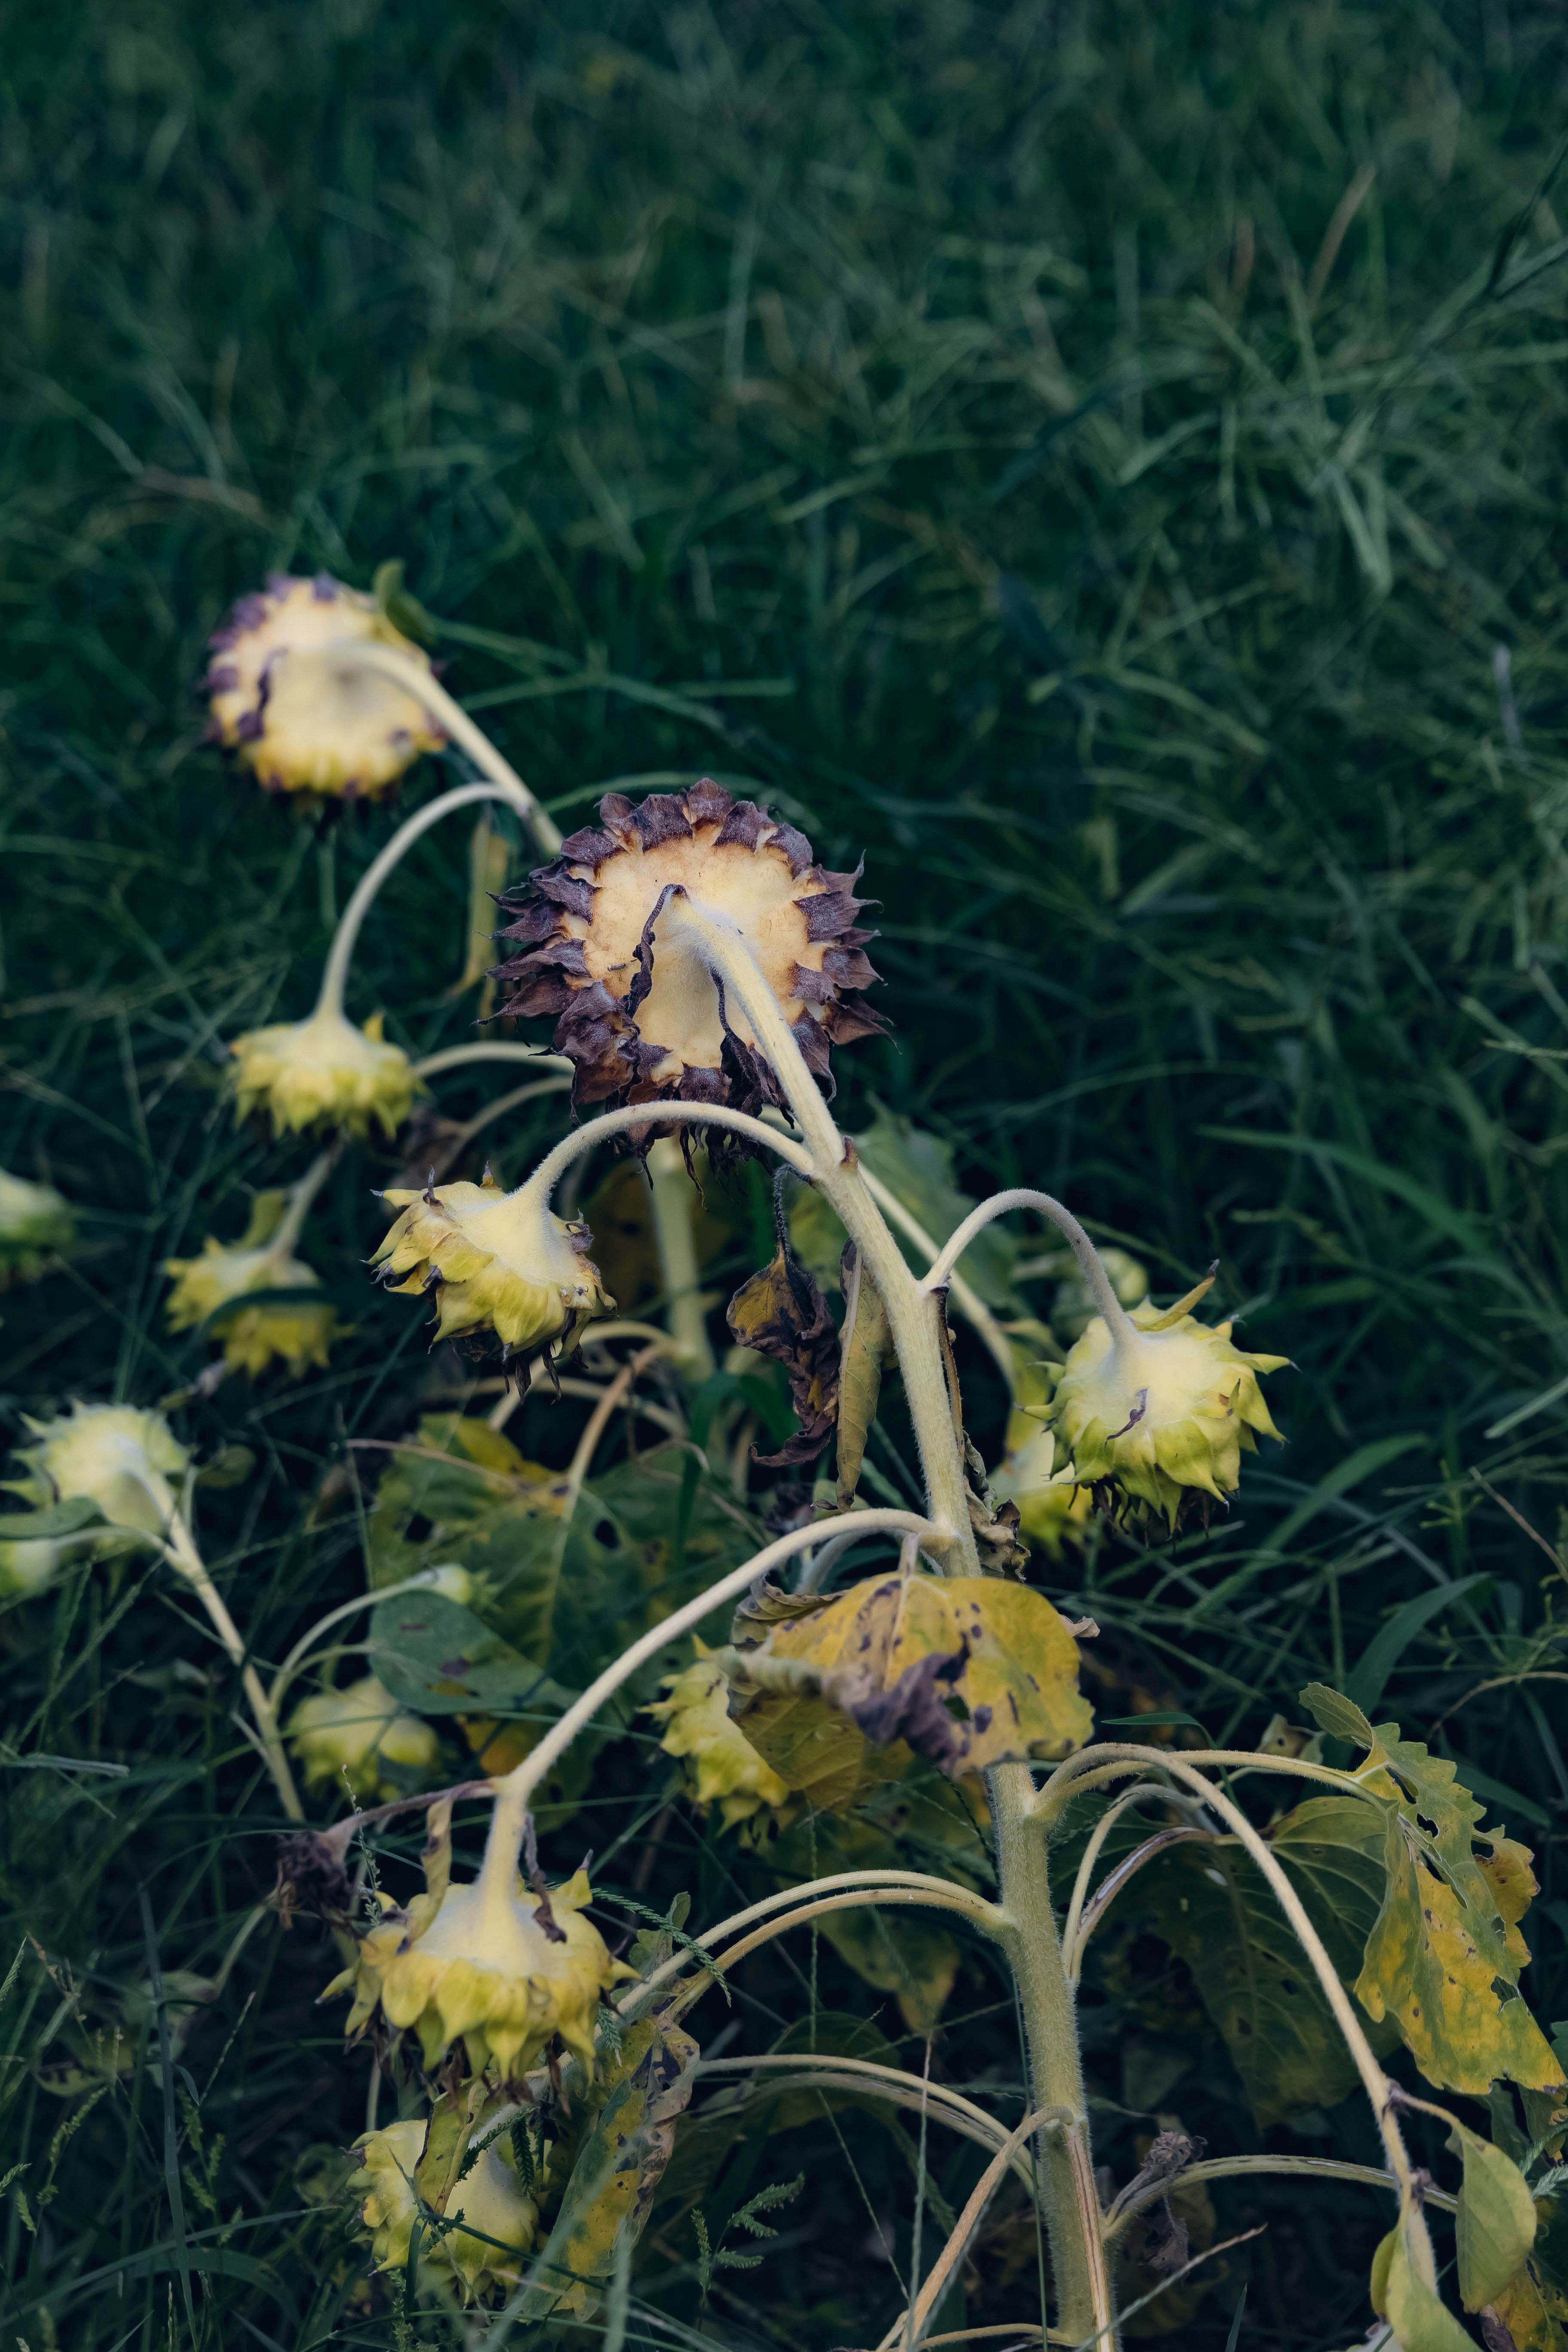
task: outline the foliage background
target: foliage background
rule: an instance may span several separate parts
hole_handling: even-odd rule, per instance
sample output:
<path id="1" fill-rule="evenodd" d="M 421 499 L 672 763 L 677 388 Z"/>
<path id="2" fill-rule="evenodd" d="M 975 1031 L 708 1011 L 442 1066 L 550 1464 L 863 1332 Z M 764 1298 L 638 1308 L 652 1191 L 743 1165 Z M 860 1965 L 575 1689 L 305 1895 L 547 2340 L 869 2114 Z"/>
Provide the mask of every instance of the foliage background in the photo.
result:
<path id="1" fill-rule="evenodd" d="M 1106 1655 L 1166 1707 L 1251 1740 L 1307 1678 L 1375 1665 L 1406 1731 L 1447 1738 L 1542 1860 L 1531 1991 L 1545 2019 L 1568 2009 L 1568 1889 L 1553 1874 L 1568 1775 L 1552 1658 L 1563 1418 L 1568 1336 L 1562 1307 L 1566 999 L 1563 241 L 1548 180 L 1563 106 L 1563 30 L 1550 7 L 922 1 L 575 8 L 261 2 L 243 12 L 68 0 L 8 15 L 0 73 L 0 591 L 6 629 L 2 1160 L 80 1204 L 83 1241 L 66 1271 L 5 1299 L 0 1375 L 10 1433 L 72 1395 L 150 1401 L 188 1384 L 205 1351 L 162 1330 L 163 1258 L 241 1224 L 246 1192 L 298 1164 L 234 1133 L 217 1098 L 227 1035 L 306 1006 L 334 909 L 391 821 L 380 812 L 315 830 L 224 773 L 191 698 L 206 631 L 265 569 L 328 567 L 362 584 L 390 556 L 444 624 L 449 681 L 555 807 L 627 778 L 749 778 L 880 898 L 889 1042 L 840 1058 L 846 1120 L 904 1112 L 950 1142 L 966 1189 L 1042 1181 L 1144 1255 L 1168 1294 L 1220 1260 L 1220 1298 L 1298 1369 L 1275 1382 L 1289 1448 L 1259 1460 L 1226 1527 L 1157 1558 L 1116 1547 L 1052 1585 L 1100 1619 Z M 229 1694 L 156 1580 L 124 1616 L 104 1580 L 5 1616 L 9 1750 L 130 1763 L 122 1780 L 7 1769 L 4 1893 L 24 1963 L 8 1993 L 5 2164 L 31 2162 L 36 2231 L 9 2200 L 7 2326 L 98 2347 L 182 2334 L 167 2281 L 59 2287 L 167 2234 L 157 2095 L 142 2069 L 48 2159 L 72 2003 L 110 2017 L 145 1968 L 137 1890 L 149 1889 L 165 1960 L 210 1973 L 269 1872 L 268 1820 L 228 1724 Z M 191 2044 L 207 2133 L 226 2138 L 214 2192 L 272 2279 L 213 2278 L 225 2343 L 383 2342 L 385 2320 L 316 2290 L 355 2259 L 333 2211 L 310 2201 L 311 2151 L 358 2128 L 363 2085 L 311 2007 L 324 1956 L 268 1927 Z M 309 1242 L 358 1335 L 307 1388 L 227 1384 L 181 1423 L 202 1451 L 248 1444 L 258 1474 L 206 1507 L 207 1539 L 265 1655 L 360 1576 L 352 1536 L 311 1537 L 305 1513 L 348 1438 L 405 1433 L 441 1380 L 410 1314 L 362 1282 L 387 1157 L 342 1168 Z M 710 2305 L 705 2326 L 742 2342 L 875 2340 L 874 2217 L 909 2252 L 908 2152 L 856 2116 L 818 2136 L 789 2252 Z M 1360 2331 L 1375 2213 L 1258 2186 L 1226 2198 L 1226 2229 L 1270 2221 L 1175 2340 L 1223 2343 L 1243 2276 L 1257 2342 L 1326 2348 Z M 465 844 L 451 828 L 407 861 L 366 934 L 353 1005 L 420 1050 L 467 1034 L 476 1007 L 447 994 L 461 961 Z M 1157 2096 L 1139 2067 L 1201 2043 L 1189 1989 L 1132 1945 L 1094 1999 L 1106 2153 L 1125 2173 L 1136 2112 L 1172 2104 L 1222 2147 L 1251 2128 L 1215 2053 Z M 957 2080 L 1016 2077 L 1009 2026 L 977 1978 L 940 2063 Z M 682 1816 L 650 1884 L 717 1895 L 731 1864 Z M 690 2241 L 673 2226 L 653 2302 L 694 2325 Z M 531 1404 L 513 1433 L 559 1464 L 580 1420 Z M 1353 2107 L 1279 2143 L 1364 2152 Z M 995 1453 L 1002 1402 L 976 1361 L 971 1410 Z M 798 2132 L 758 2155 L 757 2180 L 801 2169 Z M 598 1801 L 621 1805 L 647 1769 L 629 1748 Z M 748 1999 L 789 2009 L 801 1985 L 760 1970 Z M 500 1161 L 521 1166 L 542 1128 L 514 1128 Z M 724 1272 L 754 1263 L 742 1214 Z M 876 2005 L 846 1973 L 830 2005 Z"/>

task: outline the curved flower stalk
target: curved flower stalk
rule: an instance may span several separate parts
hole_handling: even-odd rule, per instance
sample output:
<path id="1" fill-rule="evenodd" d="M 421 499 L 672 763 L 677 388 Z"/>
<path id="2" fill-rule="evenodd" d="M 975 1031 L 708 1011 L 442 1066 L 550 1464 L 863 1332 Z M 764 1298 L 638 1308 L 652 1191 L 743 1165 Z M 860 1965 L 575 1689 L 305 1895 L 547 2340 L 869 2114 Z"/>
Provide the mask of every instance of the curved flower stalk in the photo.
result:
<path id="1" fill-rule="evenodd" d="M 209 1236 L 197 1258 L 165 1260 L 164 1270 L 175 1279 L 166 1309 L 170 1328 L 175 1332 L 205 1323 L 216 1312 L 259 1290 L 316 1288 L 321 1276 L 292 1255 L 310 1209 L 336 1157 L 324 1152 L 290 1192 L 265 1192 L 256 1197 L 247 1231 L 237 1244 L 226 1246 Z M 226 1318 L 220 1335 L 226 1366 L 258 1375 L 277 1358 L 298 1378 L 309 1365 L 326 1368 L 331 1343 L 342 1331 L 332 1306 L 303 1300 L 269 1302 L 237 1309 Z"/>
<path id="2" fill-rule="evenodd" d="M 0 1290 L 14 1283 L 37 1281 L 58 1254 L 68 1247 L 75 1235 L 75 1219 L 70 1206 L 53 1186 L 26 1180 L 0 1169 Z"/>
<path id="3" fill-rule="evenodd" d="M 191 1456 L 159 1413 L 125 1406 L 98 1406 L 76 1402 L 69 1412 L 47 1423 L 28 1423 L 38 1442 L 20 1451 L 30 1475 L 7 1486 L 40 1507 L 80 1498 L 98 1506 L 106 1526 L 87 1531 L 94 1550 L 113 1551 L 152 1546 L 195 1591 L 241 1680 L 252 1710 L 258 1740 L 285 1812 L 294 1821 L 304 1818 L 271 1705 L 237 1627 L 196 1548 L 185 1513 L 169 1481 L 190 1476 Z"/>

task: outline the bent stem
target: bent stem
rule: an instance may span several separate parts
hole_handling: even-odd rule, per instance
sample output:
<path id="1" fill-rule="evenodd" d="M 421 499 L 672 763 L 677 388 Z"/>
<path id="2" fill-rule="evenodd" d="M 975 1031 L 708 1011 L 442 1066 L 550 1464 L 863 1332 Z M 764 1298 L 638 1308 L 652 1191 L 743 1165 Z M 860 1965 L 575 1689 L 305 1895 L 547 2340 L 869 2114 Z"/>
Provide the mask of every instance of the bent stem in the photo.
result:
<path id="1" fill-rule="evenodd" d="M 171 1499 L 163 1556 L 196 1591 L 232 1664 L 237 1668 L 250 1706 L 262 1749 L 285 1814 L 292 1821 L 302 1821 L 305 1817 L 279 1734 L 275 1711 L 254 1664 L 248 1660 L 243 1640 L 196 1548 L 184 1515 Z"/>
<path id="2" fill-rule="evenodd" d="M 418 839 L 446 815 L 476 803 L 505 800 L 524 814 L 513 792 L 497 782 L 477 782 L 456 787 L 412 814 L 391 837 L 362 876 L 338 923 L 322 977 L 315 1013 L 343 1014 L 344 988 L 351 959 L 366 914 L 391 873 Z M 523 798 L 531 806 L 531 798 L 524 793 Z"/>
<path id="3" fill-rule="evenodd" d="M 1109 1275 L 1090 1238 L 1077 1219 L 1052 1195 L 1021 1187 L 1001 1192 L 971 1211 L 949 1239 L 924 1278 L 926 1287 L 935 1289 L 949 1280 L 956 1263 L 978 1233 L 996 1217 L 1023 1207 L 1035 1210 L 1057 1225 L 1073 1250 L 1085 1282 L 1115 1340 L 1125 1342 L 1137 1339 L 1138 1332 L 1115 1292 Z"/>
<path id="4" fill-rule="evenodd" d="M 287 1209 L 279 1228 L 267 1245 L 268 1255 L 281 1261 L 289 1257 L 300 1238 L 309 1211 L 341 1154 L 341 1139 L 321 1154 L 289 1192 Z"/>
<path id="5" fill-rule="evenodd" d="M 412 1064 L 412 1075 L 421 1080 L 454 1068 L 484 1062 L 526 1062 L 540 1070 L 572 1076 L 574 1066 L 566 1057 L 556 1055 L 542 1049 L 512 1041 L 487 1040 L 442 1048 Z"/>
<path id="6" fill-rule="evenodd" d="M 426 668 L 389 646 L 361 639 L 336 640 L 321 649 L 321 656 L 341 666 L 372 670 L 398 685 L 437 719 L 444 734 L 462 749 L 496 787 L 489 796 L 504 800 L 516 811 L 545 858 L 556 856 L 563 837 L 533 794 L 491 741 Z"/>

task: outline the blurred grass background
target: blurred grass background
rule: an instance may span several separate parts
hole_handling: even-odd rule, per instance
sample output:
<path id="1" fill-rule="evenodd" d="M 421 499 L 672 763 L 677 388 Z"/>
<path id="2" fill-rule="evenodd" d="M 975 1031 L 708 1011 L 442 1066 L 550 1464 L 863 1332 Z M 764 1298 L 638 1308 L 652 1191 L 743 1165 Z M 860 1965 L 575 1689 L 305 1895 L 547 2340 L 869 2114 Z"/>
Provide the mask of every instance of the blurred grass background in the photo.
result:
<path id="1" fill-rule="evenodd" d="M 1079 1596 L 1178 1706 L 1254 1740 L 1310 1673 L 1342 1679 L 1373 1651 L 1387 1711 L 1448 1739 L 1540 1857 L 1532 1992 L 1544 2017 L 1568 2007 L 1568 1888 L 1552 1875 L 1568 1792 L 1558 1646 L 1568 1340 L 1563 1301 L 1568 1094 L 1568 619 L 1563 18 L 1550 6 L 924 0 L 544 8 L 338 0 L 225 10 L 68 0 L 9 14 L 0 75 L 0 604 L 5 625 L 3 1162 L 79 1203 L 84 1240 L 66 1272 L 5 1301 L 0 1386 L 11 1426 L 76 1394 L 150 1401 L 188 1381 L 204 1351 L 162 1332 L 163 1258 L 240 1228 L 247 1190 L 296 1164 L 234 1135 L 217 1099 L 228 1035 L 306 1009 L 334 912 L 393 819 L 300 820 L 225 772 L 193 697 L 207 630 L 265 570 L 326 568 L 362 586 L 391 557 L 439 623 L 447 680 L 553 808 L 580 813 L 608 782 L 745 779 L 879 898 L 889 1040 L 838 1057 L 847 1124 L 886 1106 L 942 1135 L 969 1191 L 1042 1182 L 1148 1262 L 1166 1296 L 1220 1261 L 1219 1303 L 1298 1368 L 1272 1384 L 1289 1448 L 1260 1458 L 1224 1532 L 1159 1555 L 1113 1549 Z M 305 1392 L 225 1389 L 189 1415 L 203 1447 L 243 1441 L 264 1465 L 228 1532 L 288 1643 L 300 1503 L 347 1436 L 408 1409 L 424 1361 L 416 1321 L 360 1278 L 379 1226 L 361 1160 L 340 1171 L 310 1252 L 359 1335 Z M 189 1917 L 227 1917 L 211 1773 L 172 1821 L 152 1761 L 91 1807 L 14 1807 L 5 1889 L 21 1921 L 84 1969 L 133 1965 L 135 1904 L 99 1899 L 110 1847 L 160 1837 Z M 366 933 L 350 1009 L 421 1051 L 467 1034 L 460 827 L 410 857 Z M 1260 2341 L 1325 2347 L 1364 2325 L 1342 2231 L 1280 2210 L 1251 2259 Z M 158 1748 L 110 1662 L 45 1725 L 65 1753 Z M 276 2199 L 307 2133 L 291 2125 L 248 2158 L 245 2198 Z M 69 2268 L 66 2203 L 46 2249 L 9 2221 L 10 2262 Z M 54 1690 L 37 1643 L 10 1615 L 17 1688 Z M 1179 2339 L 1225 2340 L 1223 2295 Z"/>

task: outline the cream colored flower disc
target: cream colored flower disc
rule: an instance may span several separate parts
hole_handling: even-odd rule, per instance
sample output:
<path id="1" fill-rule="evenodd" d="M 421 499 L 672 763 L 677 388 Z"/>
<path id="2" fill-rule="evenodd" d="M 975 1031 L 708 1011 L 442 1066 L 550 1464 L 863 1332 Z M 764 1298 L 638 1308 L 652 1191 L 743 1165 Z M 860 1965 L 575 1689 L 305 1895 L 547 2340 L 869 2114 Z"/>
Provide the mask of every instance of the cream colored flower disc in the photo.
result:
<path id="1" fill-rule="evenodd" d="M 334 652 L 345 640 L 384 646 L 427 672 L 427 656 L 390 625 L 375 600 L 322 574 L 310 579 L 274 574 L 264 592 L 242 597 L 209 642 L 214 657 L 206 680 L 214 738 L 236 751 L 267 789 L 347 798 L 374 797 L 396 780 L 421 752 L 437 749 L 446 740 L 417 698 L 400 685 Z"/>

